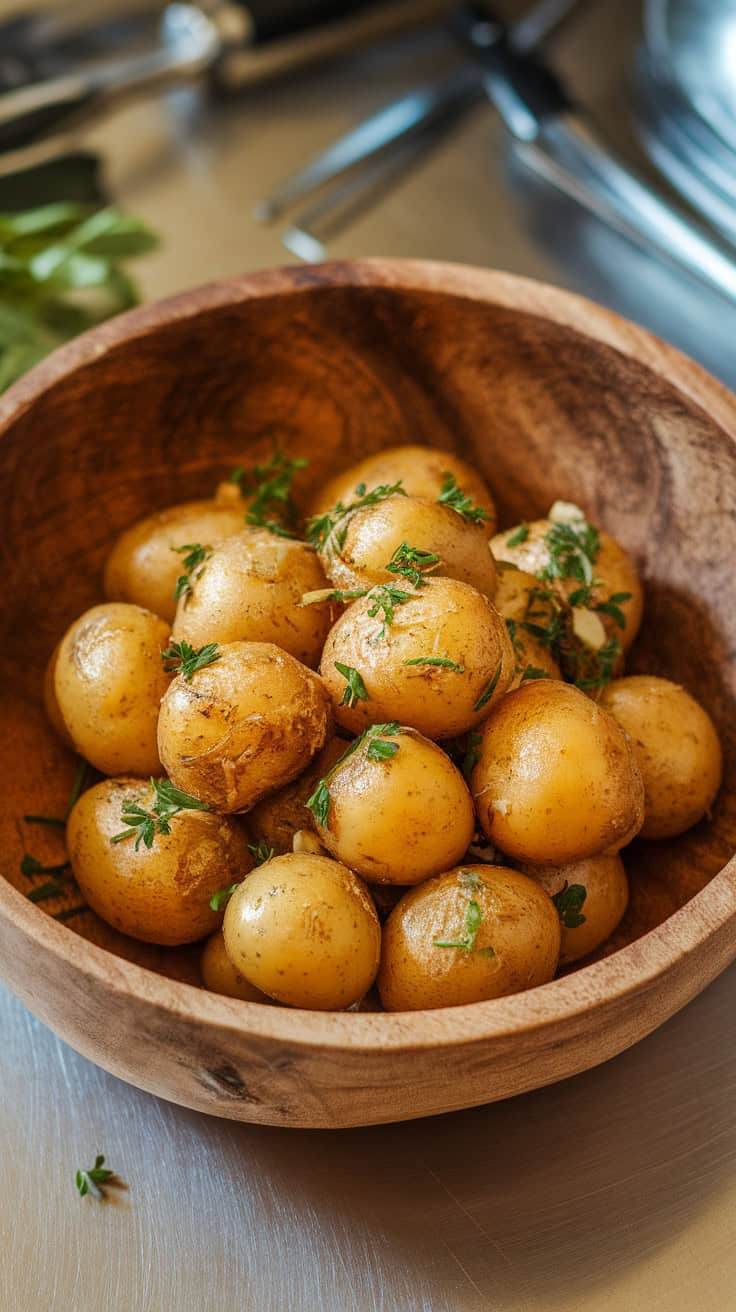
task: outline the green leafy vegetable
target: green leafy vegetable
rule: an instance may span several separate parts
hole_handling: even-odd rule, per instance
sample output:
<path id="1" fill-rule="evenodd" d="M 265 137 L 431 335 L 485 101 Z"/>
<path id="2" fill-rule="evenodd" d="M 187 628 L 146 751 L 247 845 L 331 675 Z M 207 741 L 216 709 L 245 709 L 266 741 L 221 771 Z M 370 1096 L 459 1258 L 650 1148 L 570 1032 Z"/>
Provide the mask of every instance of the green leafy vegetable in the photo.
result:
<path id="1" fill-rule="evenodd" d="M 458 513 L 466 522 L 475 523 L 481 523 L 489 519 L 488 513 L 482 508 L 473 503 L 472 498 L 463 493 L 457 483 L 455 476 L 447 470 L 443 475 L 444 479 L 438 499 L 439 504 L 447 505 Z"/>
<path id="2" fill-rule="evenodd" d="M 179 643 L 172 642 L 169 647 L 161 652 L 161 658 L 165 663 L 164 668 L 167 673 L 176 672 L 182 675 L 186 682 L 190 682 L 195 672 L 217 661 L 221 655 L 217 643 L 211 643 L 195 650 L 189 643 L 183 641 Z"/>
<path id="3" fill-rule="evenodd" d="M 551 898 L 557 910 L 561 924 L 566 928 L 573 929 L 585 923 L 586 917 L 580 914 L 582 908 L 586 900 L 587 892 L 586 887 L 579 884 L 566 885 L 556 894 Z"/>
<path id="4" fill-rule="evenodd" d="M 0 391 L 67 339 L 138 303 L 137 289 L 121 267 L 120 261 L 144 254 L 157 246 L 157 238 L 139 222 L 112 208 L 97 210 L 78 204 L 53 204 L 22 212 L 0 214 Z"/>
<path id="5" fill-rule="evenodd" d="M 123 802 L 121 819 L 128 827 L 110 840 L 114 844 L 135 836 L 135 851 L 139 849 L 141 841 L 148 850 L 152 847 L 156 832 L 166 835 L 171 832 L 170 823 L 173 818 L 184 810 L 210 811 L 209 805 L 177 788 L 168 779 L 156 780 L 152 777 L 149 782 L 154 791 L 154 804 L 149 812 L 136 803 Z"/>
<path id="6" fill-rule="evenodd" d="M 211 547 L 196 543 L 194 544 L 186 544 L 179 547 L 172 547 L 171 550 L 179 554 L 187 553 L 184 557 L 183 563 L 185 572 L 178 577 L 174 592 L 174 597 L 177 601 L 182 595 L 187 595 L 192 591 L 193 583 L 197 581 L 202 573 L 202 567 L 212 551 Z"/>
<path id="7" fill-rule="evenodd" d="M 507 547 L 514 547 L 522 544 L 528 539 L 530 530 L 528 524 L 522 523 L 506 540 Z"/>
<path id="8" fill-rule="evenodd" d="M 475 704 L 472 710 L 477 711 L 482 709 L 491 699 L 498 683 L 500 677 L 502 666 L 500 661 L 497 669 Z"/>
<path id="9" fill-rule="evenodd" d="M 389 572 L 406 577 L 416 589 L 424 586 L 424 574 L 432 571 L 440 561 L 440 557 L 433 552 L 410 546 L 404 541 L 396 549 L 386 567 Z"/>
<path id="10" fill-rule="evenodd" d="M 337 670 L 347 681 L 342 700 L 340 705 L 354 708 L 360 700 L 368 701 L 368 693 L 362 677 L 358 670 L 348 665 L 335 661 L 334 665 Z"/>
<path id="11" fill-rule="evenodd" d="M 339 767 L 357 751 L 365 746 L 367 759 L 378 760 L 387 760 L 395 755 L 399 745 L 385 740 L 399 735 L 402 731 L 398 721 L 392 721 L 370 726 L 350 744 L 326 774 L 318 783 L 313 793 L 306 803 L 320 825 L 324 828 L 329 828 L 329 811 L 331 799 L 328 784 Z"/>
<path id="12" fill-rule="evenodd" d="M 451 669 L 456 672 L 463 673 L 466 671 L 464 666 L 444 657 L 426 656 L 407 660 L 402 663 L 406 666 L 433 666 Z"/>
<path id="13" fill-rule="evenodd" d="M 104 1155 L 98 1154 L 95 1159 L 94 1167 L 87 1170 L 77 1170 L 75 1178 L 76 1187 L 81 1197 L 89 1194 L 99 1200 L 103 1198 L 104 1190 L 100 1187 L 113 1177 L 114 1171 L 103 1166 L 105 1159 Z"/>
<path id="14" fill-rule="evenodd" d="M 356 498 L 346 505 L 339 501 L 329 512 L 313 516 L 306 522 L 306 538 L 319 552 L 323 551 L 329 539 L 333 540 L 338 550 L 344 546 L 347 524 L 341 523 L 346 517 L 367 506 L 373 506 L 393 495 L 406 495 L 401 479 L 393 484 L 382 484 L 367 492 L 364 483 L 355 488 Z"/>

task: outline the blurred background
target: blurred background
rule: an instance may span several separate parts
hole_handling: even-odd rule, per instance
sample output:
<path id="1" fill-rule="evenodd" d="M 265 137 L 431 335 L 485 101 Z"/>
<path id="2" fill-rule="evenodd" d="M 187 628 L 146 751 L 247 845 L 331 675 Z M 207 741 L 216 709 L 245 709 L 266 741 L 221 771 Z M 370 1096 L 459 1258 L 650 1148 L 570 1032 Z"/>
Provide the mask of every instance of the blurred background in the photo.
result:
<path id="1" fill-rule="evenodd" d="M 493 7 L 422 0 L 260 0 L 147 6 L 139 0 L 48 0 L 42 11 L 0 4 L 0 210 L 19 216 L 0 226 L 0 348 L 8 352 L 0 383 L 7 383 L 57 341 L 135 298 L 130 275 L 145 300 L 214 278 L 287 262 L 366 255 L 409 256 L 492 266 L 570 287 L 632 318 L 679 346 L 733 386 L 736 366 L 730 344 L 736 319 L 736 169 L 736 0 L 494 0 Z M 29 207 L 70 202 L 112 206 L 127 219 L 103 233 L 77 230 L 82 211 L 28 222 Z M 86 319 L 77 314 L 98 279 L 105 303 Z"/>

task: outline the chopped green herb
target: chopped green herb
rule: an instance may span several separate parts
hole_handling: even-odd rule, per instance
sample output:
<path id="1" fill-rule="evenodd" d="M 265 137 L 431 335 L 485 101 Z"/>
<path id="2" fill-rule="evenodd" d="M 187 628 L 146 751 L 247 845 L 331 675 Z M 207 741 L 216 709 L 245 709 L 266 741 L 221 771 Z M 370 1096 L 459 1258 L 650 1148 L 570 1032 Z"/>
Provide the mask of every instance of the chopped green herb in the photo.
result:
<path id="1" fill-rule="evenodd" d="M 75 1178 L 76 1186 L 81 1198 L 89 1194 L 99 1200 L 103 1198 L 104 1192 L 101 1186 L 107 1182 L 115 1173 L 110 1169 L 103 1167 L 105 1159 L 104 1155 L 98 1154 L 95 1159 L 94 1167 L 87 1170 L 77 1170 Z"/>
<path id="2" fill-rule="evenodd" d="M 34 903 L 38 903 L 62 895 L 66 890 L 66 886 L 57 879 L 52 879 L 31 889 L 26 896 L 28 900 Z"/>
<path id="3" fill-rule="evenodd" d="M 533 680 L 546 679 L 550 677 L 547 671 L 538 667 L 528 665 L 524 670 L 521 677 L 520 683 Z"/>
<path id="4" fill-rule="evenodd" d="M 528 524 L 523 523 L 517 527 L 506 540 L 506 545 L 512 548 L 523 543 L 528 539 L 530 530 Z"/>
<path id="5" fill-rule="evenodd" d="M 245 524 L 265 528 L 279 536 L 292 539 L 296 536 L 292 529 L 295 513 L 291 498 L 292 483 L 297 472 L 308 465 L 308 460 L 300 457 L 290 458 L 280 451 L 276 451 L 269 462 L 255 465 L 247 472 L 242 465 L 233 470 L 229 480 L 241 487 L 242 494 L 252 498 L 245 516 Z"/>
<path id="6" fill-rule="evenodd" d="M 64 829 L 66 825 L 66 821 L 62 818 L 35 814 L 25 814 L 22 819 L 28 823 L 33 823 L 52 827 L 56 827 Z"/>
<path id="7" fill-rule="evenodd" d="M 244 466 L 240 465 L 233 469 L 227 481 L 237 486 L 240 486 L 242 480 L 245 472 Z"/>
<path id="8" fill-rule="evenodd" d="M 521 662 L 524 658 L 525 650 L 524 645 L 518 635 L 517 628 L 517 623 L 514 619 L 506 618 L 505 622 L 507 630 L 513 646 L 517 670 L 520 666 Z"/>
<path id="9" fill-rule="evenodd" d="M 466 749 L 461 767 L 461 771 L 465 779 L 469 784 L 472 773 L 480 758 L 481 752 L 482 735 L 476 731 L 469 731 L 466 738 Z"/>
<path id="10" fill-rule="evenodd" d="M 58 874 L 68 869 L 71 863 L 68 860 L 64 862 L 50 865 L 44 865 L 31 855 L 27 853 L 22 857 L 20 864 L 20 872 L 27 877 L 32 877 L 39 874 Z"/>
<path id="11" fill-rule="evenodd" d="M 369 589 L 342 590 L 338 589 L 321 589 L 302 594 L 299 605 L 304 606 L 330 601 L 351 601 L 366 595 Z"/>
<path id="12" fill-rule="evenodd" d="M 491 699 L 498 683 L 500 677 L 502 666 L 500 661 L 497 669 L 475 704 L 472 710 L 477 711 L 482 709 Z"/>
<path id="13" fill-rule="evenodd" d="M 537 575 L 546 583 L 555 579 L 577 579 L 582 585 L 592 586 L 594 576 L 593 567 L 598 556 L 600 545 L 598 529 L 584 520 L 573 523 L 552 523 L 544 538 L 549 552 L 549 562 Z"/>
<path id="14" fill-rule="evenodd" d="M 554 654 L 565 634 L 565 626 L 561 601 L 550 587 L 539 587 L 529 590 L 524 618 L 521 622 L 521 628 L 535 637 Z"/>
<path id="15" fill-rule="evenodd" d="M 626 616 L 619 606 L 624 603 L 630 600 L 633 594 L 629 592 L 619 592 L 611 596 L 605 600 L 594 605 L 593 609 L 598 612 L 604 613 L 610 615 L 621 630 L 625 630 L 626 626 Z"/>
<path id="16" fill-rule="evenodd" d="M 193 544 L 189 543 L 178 547 L 172 547 L 171 550 L 179 554 L 187 553 L 184 557 L 183 563 L 185 572 L 178 577 L 174 592 L 175 600 L 192 592 L 194 582 L 201 576 L 204 563 L 211 553 L 212 548 L 198 543 Z"/>
<path id="17" fill-rule="evenodd" d="M 318 783 L 313 793 L 306 803 L 307 808 L 311 810 L 317 821 L 323 828 L 328 828 L 330 801 L 329 783 L 337 770 L 346 760 L 365 745 L 367 758 L 377 760 L 391 759 L 398 749 L 398 745 L 384 740 L 396 736 L 402 732 L 401 727 L 396 720 L 370 726 L 350 744 L 326 774 Z"/>
<path id="18" fill-rule="evenodd" d="M 168 779 L 156 780 L 152 777 L 149 782 L 154 791 L 154 804 L 149 812 L 136 803 L 124 802 L 122 807 L 121 818 L 128 827 L 110 840 L 114 844 L 135 836 L 135 851 L 139 849 L 141 841 L 148 850 L 152 847 L 156 832 L 166 835 L 171 832 L 170 821 L 183 810 L 210 811 L 209 805 L 177 788 Z"/>
<path id="19" fill-rule="evenodd" d="M 250 852 L 254 859 L 256 865 L 261 865 L 273 858 L 275 854 L 275 849 L 269 846 L 266 840 L 262 838 L 257 843 L 248 845 Z"/>
<path id="20" fill-rule="evenodd" d="M 368 701 L 368 693 L 362 677 L 358 670 L 348 665 L 335 661 L 334 665 L 337 670 L 347 681 L 342 700 L 340 705 L 354 708 L 360 700 Z"/>
<path id="21" fill-rule="evenodd" d="M 580 914 L 587 897 L 587 890 L 585 886 L 578 884 L 566 885 L 556 894 L 551 898 L 557 910 L 561 924 L 566 928 L 573 929 L 585 923 L 586 917 Z"/>
<path id="22" fill-rule="evenodd" d="M 214 911 L 219 912 L 228 901 L 235 891 L 239 888 L 242 881 L 237 881 L 227 888 L 217 891 L 211 898 L 209 904 L 210 908 Z"/>
<path id="23" fill-rule="evenodd" d="M 219 659 L 221 654 L 217 643 L 211 643 L 195 650 L 187 641 L 180 643 L 172 642 L 166 649 L 161 652 L 161 659 L 165 662 L 164 669 L 167 673 L 175 672 L 182 675 L 186 682 L 190 682 L 195 672 L 213 663 Z"/>
<path id="24" fill-rule="evenodd" d="M 424 574 L 433 571 L 440 562 L 440 557 L 433 552 L 410 546 L 404 541 L 394 552 L 386 567 L 389 572 L 406 577 L 417 588 L 424 586 Z"/>
<path id="25" fill-rule="evenodd" d="M 369 607 L 367 613 L 371 618 L 375 618 L 381 611 L 383 615 L 383 625 L 377 636 L 380 640 L 384 636 L 386 627 L 393 623 L 395 607 L 402 605 L 411 600 L 415 593 L 411 593 L 388 584 L 386 585 L 377 585 L 368 592 L 372 604 Z"/>
<path id="26" fill-rule="evenodd" d="M 621 651 L 621 646 L 619 641 L 614 635 L 596 652 L 591 654 L 588 660 L 588 664 L 592 663 L 593 673 L 579 673 L 573 679 L 577 687 L 584 691 L 591 691 L 604 688 L 612 679 Z"/>
<path id="27" fill-rule="evenodd" d="M 491 957 L 495 955 L 493 948 L 476 949 L 477 936 L 483 921 L 483 914 L 480 906 L 473 896 L 467 904 L 464 922 L 464 937 L 457 939 L 434 940 L 434 946 L 445 948 L 454 948 L 467 953 L 478 951 L 480 955 Z M 458 877 L 460 883 L 467 887 L 479 887 L 480 883 L 478 877 L 474 872 L 460 871 Z"/>
<path id="28" fill-rule="evenodd" d="M 403 666 L 433 666 L 451 669 L 456 672 L 465 673 L 465 667 L 461 664 L 455 662 L 448 658 L 442 657 L 427 656 L 414 658 L 403 662 Z"/>
<path id="29" fill-rule="evenodd" d="M 393 495 L 407 495 L 401 479 L 393 484 L 380 485 L 367 492 L 364 483 L 355 488 L 356 499 L 346 505 L 339 502 L 327 512 L 310 518 L 306 525 L 306 537 L 319 553 L 324 549 L 329 539 L 334 536 L 336 545 L 340 551 L 344 545 L 347 524 L 340 525 L 346 517 L 367 506 L 373 506 Z"/>
<path id="30" fill-rule="evenodd" d="M 24 822 L 39 824 L 52 827 L 65 828 L 68 818 L 82 791 L 89 766 L 86 761 L 80 760 L 74 779 L 65 811 L 64 817 L 54 817 L 36 814 L 27 814 L 23 816 Z"/>
<path id="31" fill-rule="evenodd" d="M 463 493 L 457 483 L 455 476 L 447 470 L 443 475 L 444 479 L 440 493 L 437 499 L 440 504 L 446 505 L 456 511 L 466 522 L 475 523 L 480 523 L 489 519 L 487 511 L 473 503 L 472 498 Z"/>

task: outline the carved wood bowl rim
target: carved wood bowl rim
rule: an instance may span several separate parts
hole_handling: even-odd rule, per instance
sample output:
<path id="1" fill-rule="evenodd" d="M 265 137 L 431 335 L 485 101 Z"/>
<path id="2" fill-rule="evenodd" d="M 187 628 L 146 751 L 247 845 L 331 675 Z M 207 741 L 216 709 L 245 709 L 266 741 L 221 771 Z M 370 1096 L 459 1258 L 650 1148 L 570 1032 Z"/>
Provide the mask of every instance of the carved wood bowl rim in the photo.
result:
<path id="1" fill-rule="evenodd" d="M 736 856 L 732 858 L 699 893 L 657 927 L 610 956 L 538 988 L 506 998 L 453 1008 L 402 1013 L 327 1013 L 268 1006 L 231 999 L 158 974 L 87 941 L 29 901 L 4 879 L 0 879 L 0 915 L 31 941 L 39 953 L 48 954 L 109 993 L 144 1002 L 169 1015 L 222 1031 L 266 1037 L 299 1048 L 374 1052 L 443 1049 L 535 1032 L 551 1043 L 559 1026 L 568 1032 L 576 1017 L 598 1013 L 603 1027 L 607 1011 L 629 998 L 641 1004 L 650 988 L 693 951 L 702 955 L 729 928 L 735 943 L 728 956 L 736 956 Z M 449 294 L 539 316 L 608 346 L 654 371 L 698 406 L 736 442 L 736 400 L 728 390 L 681 353 L 643 329 L 578 296 L 543 283 L 492 270 L 429 261 L 362 259 L 268 270 L 208 284 L 125 313 L 59 349 L 0 397 L 0 435 L 49 388 L 124 342 L 149 333 L 166 324 L 254 298 L 307 294 L 316 286 L 370 286 Z"/>

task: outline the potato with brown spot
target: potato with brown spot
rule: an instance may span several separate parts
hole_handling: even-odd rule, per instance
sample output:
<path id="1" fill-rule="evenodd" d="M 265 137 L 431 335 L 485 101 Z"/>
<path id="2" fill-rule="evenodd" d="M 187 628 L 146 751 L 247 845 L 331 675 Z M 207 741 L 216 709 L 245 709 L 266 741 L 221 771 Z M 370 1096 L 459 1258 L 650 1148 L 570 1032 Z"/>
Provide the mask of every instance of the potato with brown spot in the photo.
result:
<path id="1" fill-rule="evenodd" d="M 170 626 L 151 612 L 127 603 L 106 603 L 86 611 L 69 627 L 60 644 L 54 672 L 54 692 L 60 713 L 75 749 L 102 773 L 149 776 L 162 772 L 157 745 L 157 724 L 161 700 L 169 685 L 171 677 L 165 672 L 161 654 L 168 644 Z"/>
<path id="2" fill-rule="evenodd" d="M 174 642 L 187 642 L 196 649 L 212 641 L 222 644 L 240 641 L 272 642 L 311 667 L 316 666 L 332 620 L 332 608 L 328 602 L 302 606 L 302 594 L 327 588 L 327 581 L 318 557 L 312 547 L 261 528 L 248 528 L 231 536 L 212 552 L 198 571 L 190 590 L 180 597 L 172 632 Z"/>
<path id="3" fill-rule="evenodd" d="M 390 1012 L 457 1006 L 505 996 L 542 985 L 552 979 L 557 968 L 561 937 L 559 918 L 551 900 L 538 884 L 513 869 L 485 864 L 455 868 L 410 890 L 396 906 L 384 927 L 380 967 L 377 982 L 383 1006 Z"/>
<path id="4" fill-rule="evenodd" d="M 186 573 L 184 561 L 188 551 L 197 544 L 208 551 L 244 528 L 243 507 L 238 505 L 219 505 L 213 500 L 199 500 L 169 507 L 138 521 L 119 536 L 106 562 L 104 577 L 104 593 L 110 600 L 130 602 L 149 609 L 169 622 L 173 622 L 177 604 L 175 596 L 178 579 Z"/>
<path id="5" fill-rule="evenodd" d="M 223 928 L 226 950 L 235 969 L 268 996 L 289 1006 L 325 1010 L 342 1010 L 358 1002 L 373 984 L 378 966 L 381 932 L 375 908 L 363 882 L 349 869 L 330 858 L 308 854 L 277 856 L 260 867 L 235 891 L 227 906 Z"/>
<path id="6" fill-rule="evenodd" d="M 321 841 L 334 857 L 371 882 L 411 886 L 455 864 L 466 852 L 472 838 L 475 820 L 472 799 L 461 773 L 439 746 L 410 729 L 403 728 L 397 733 L 369 735 L 328 773 L 329 805 L 326 824 L 314 819 Z M 380 754 L 373 751 L 378 743 Z"/>
<path id="7" fill-rule="evenodd" d="M 175 678 L 162 702 L 158 728 L 159 746 L 165 769 L 176 786 L 208 803 L 212 808 L 226 813 L 249 810 L 259 799 L 297 778 L 326 743 L 331 732 L 332 720 L 329 696 L 319 676 L 274 644 L 238 642 L 219 647 L 218 660 L 196 671 L 189 682 L 181 674 Z"/>
<path id="8" fill-rule="evenodd" d="M 277 855 L 292 853 L 294 835 L 302 830 L 310 828 L 312 821 L 311 813 L 305 806 L 320 780 L 343 754 L 348 744 L 346 740 L 335 737 L 315 756 L 307 768 L 296 780 L 258 802 L 248 813 L 248 828 L 254 839 L 262 841 Z"/>
<path id="9" fill-rule="evenodd" d="M 344 728 L 358 734 L 369 724 L 396 720 L 435 740 L 453 737 L 480 724 L 493 704 L 507 691 L 515 675 L 514 651 L 504 622 L 492 603 L 469 585 L 445 578 L 428 578 L 421 589 L 412 590 L 410 600 L 394 607 L 390 623 L 381 609 L 371 616 L 381 595 L 375 590 L 352 604 L 334 625 L 325 644 L 320 669 L 333 700 L 337 722 Z M 366 687 L 368 698 L 344 704 L 346 680 L 337 667 L 338 663 L 358 670 Z"/>
<path id="10" fill-rule="evenodd" d="M 626 623 L 622 629 L 614 616 L 605 612 L 599 612 L 602 623 L 609 635 L 617 638 L 624 652 L 628 650 L 639 631 L 643 614 L 643 589 L 637 568 L 624 547 L 605 530 L 599 529 L 599 549 L 592 564 L 595 585 L 591 593 L 592 606 L 608 602 L 611 597 L 621 594 L 630 594 L 629 598 L 616 603 Z M 506 530 L 491 539 L 491 549 L 496 560 L 514 564 L 522 571 L 539 577 L 550 566 L 551 554 L 548 536 L 555 526 L 552 520 L 544 518 Z M 581 579 L 572 574 L 568 577 L 552 579 L 550 585 L 567 599 L 581 588 Z"/>
<path id="11" fill-rule="evenodd" d="M 552 899 L 561 895 L 559 909 L 562 935 L 560 965 L 569 964 L 589 955 L 608 940 L 622 919 L 629 901 L 629 885 L 623 862 L 617 853 L 586 858 L 580 861 L 564 865 L 529 865 L 519 863 L 519 868 L 542 887 Z M 580 897 L 579 889 L 583 890 L 582 903 Z"/>
<path id="12" fill-rule="evenodd" d="M 227 955 L 222 929 L 218 929 L 206 942 L 201 955 L 200 966 L 203 985 L 209 991 L 246 1001 L 273 1004 L 273 1000 L 256 988 L 237 971 Z"/>
<path id="13" fill-rule="evenodd" d="M 351 466 L 323 484 L 311 501 L 308 512 L 310 516 L 327 512 L 340 502 L 345 506 L 356 498 L 356 489 L 363 485 L 369 492 L 379 486 L 391 486 L 400 481 L 407 495 L 437 501 L 448 474 L 452 474 L 460 490 L 472 499 L 473 505 L 485 510 L 484 531 L 489 538 L 495 530 L 496 512 L 492 496 L 480 474 L 470 465 L 454 453 L 425 446 L 412 444 L 386 448 Z"/>
<path id="14" fill-rule="evenodd" d="M 630 736 L 644 780 L 645 796 L 645 819 L 640 831 L 641 838 L 654 839 L 674 837 L 688 830 L 708 813 L 720 788 L 723 768 L 722 751 L 717 731 L 708 713 L 683 687 L 667 679 L 640 674 L 615 680 L 603 691 L 600 702 Z"/>
<path id="15" fill-rule="evenodd" d="M 129 828 L 122 816 L 128 807 L 137 806 L 150 813 L 156 797 L 150 783 L 129 777 L 105 780 L 83 793 L 73 808 L 67 826 L 67 845 L 73 872 L 84 897 L 95 912 L 117 930 L 146 942 L 174 946 L 196 941 L 217 929 L 222 916 L 210 908 L 210 900 L 215 893 L 244 877 L 253 867 L 245 828 L 233 819 L 205 811 L 183 810 L 170 818 L 168 835 L 156 829 L 150 849 L 133 835 L 113 841 Z"/>
<path id="16" fill-rule="evenodd" d="M 472 775 L 471 786 L 480 823 L 489 839 L 513 860 L 542 864 L 570 862 L 607 852 L 616 852 L 633 838 L 641 827 L 644 815 L 644 784 L 632 745 L 614 718 L 575 687 L 548 679 L 524 683 L 493 708 L 482 730 L 480 757 Z"/>
<path id="17" fill-rule="evenodd" d="M 339 519 L 321 551 L 325 571 L 335 587 L 344 590 L 372 587 L 376 583 L 388 583 L 400 588 L 405 584 L 406 576 L 387 567 L 397 553 L 403 546 L 431 553 L 438 560 L 425 566 L 433 576 L 453 578 L 471 585 L 492 599 L 496 589 L 496 569 L 481 525 L 466 520 L 454 510 L 435 501 L 396 494 L 377 503 L 357 510 Z"/>

